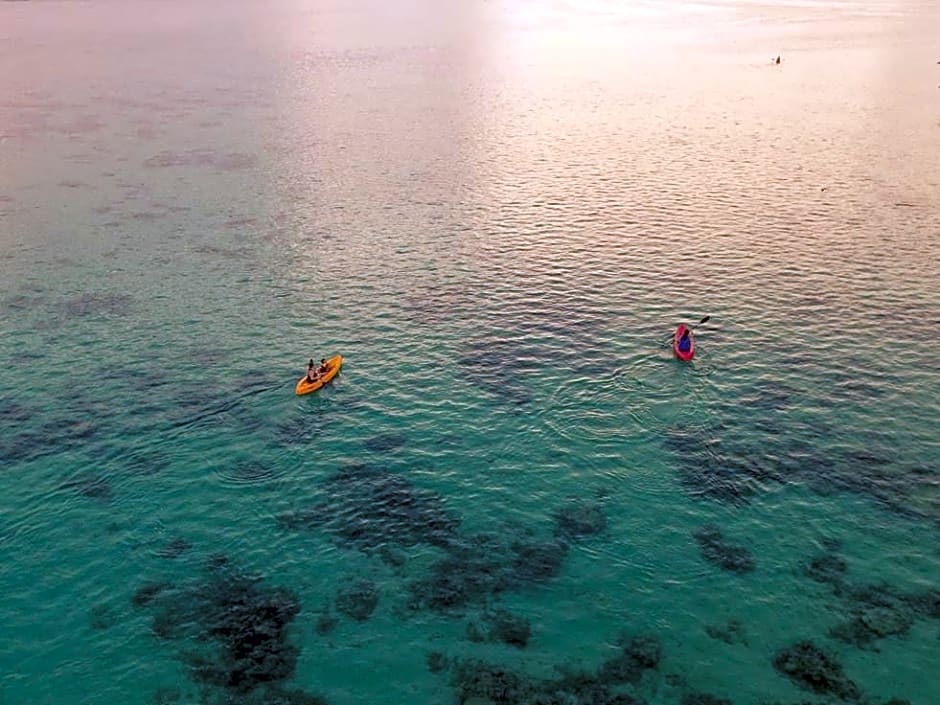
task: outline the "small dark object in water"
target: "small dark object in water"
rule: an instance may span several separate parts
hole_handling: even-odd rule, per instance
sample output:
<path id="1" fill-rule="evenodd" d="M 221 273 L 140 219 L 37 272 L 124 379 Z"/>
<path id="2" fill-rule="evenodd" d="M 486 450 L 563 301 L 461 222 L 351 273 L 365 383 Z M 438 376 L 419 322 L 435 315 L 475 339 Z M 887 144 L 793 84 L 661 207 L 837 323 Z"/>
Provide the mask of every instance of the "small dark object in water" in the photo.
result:
<path id="1" fill-rule="evenodd" d="M 718 526 L 713 524 L 708 524 L 695 531 L 693 535 L 699 545 L 701 553 L 704 559 L 718 566 L 723 570 L 741 574 L 750 572 L 754 570 L 754 560 L 751 554 L 745 547 L 732 543 L 724 538 Z"/>
<path id="2" fill-rule="evenodd" d="M 775 61 L 775 64 L 779 65 L 781 62 L 781 57 L 778 55 Z"/>
<path id="3" fill-rule="evenodd" d="M 482 643 L 485 639 L 484 635 L 475 622 L 468 622 L 466 629 L 466 636 L 468 640 L 474 643 Z"/>
<path id="4" fill-rule="evenodd" d="M 342 614 L 357 621 L 364 621 L 368 619 L 377 606 L 379 599 L 378 590 L 373 582 L 366 580 L 360 580 L 348 587 L 341 588 L 337 591 L 336 608 Z"/>
<path id="5" fill-rule="evenodd" d="M 146 606 L 152 603 L 158 595 L 168 588 L 170 584 L 166 582 L 151 582 L 145 584 L 136 591 L 132 598 L 132 604 L 138 607 Z"/>
<path id="6" fill-rule="evenodd" d="M 428 668 L 431 673 L 438 673 L 445 670 L 449 667 L 449 662 L 448 658 L 444 653 L 437 651 L 432 651 L 427 654 L 427 662 Z"/>
<path id="7" fill-rule="evenodd" d="M 339 621 L 332 613 L 327 612 L 320 615 L 317 620 L 315 626 L 315 630 L 318 635 L 324 636 L 334 631 Z"/>
<path id="8" fill-rule="evenodd" d="M 844 674 L 840 663 L 833 657 L 815 645 L 812 641 L 806 640 L 796 643 L 778 652 L 772 661 L 776 670 L 789 678 L 802 689 L 825 695 L 832 695 L 843 700 L 858 700 L 861 694 L 857 685 Z"/>

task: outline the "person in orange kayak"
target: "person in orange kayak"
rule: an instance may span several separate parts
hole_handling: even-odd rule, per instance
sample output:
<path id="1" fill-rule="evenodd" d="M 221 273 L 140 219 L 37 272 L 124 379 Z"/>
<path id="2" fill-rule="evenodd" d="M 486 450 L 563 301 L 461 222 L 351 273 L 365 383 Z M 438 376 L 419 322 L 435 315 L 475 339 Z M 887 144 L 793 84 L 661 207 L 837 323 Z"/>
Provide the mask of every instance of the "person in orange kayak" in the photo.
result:
<path id="1" fill-rule="evenodd" d="M 328 370 L 328 366 L 325 358 L 321 358 L 320 365 L 315 372 L 319 375 L 324 375 Z"/>
<path id="2" fill-rule="evenodd" d="M 679 339 L 677 347 L 679 351 L 684 352 L 688 352 L 691 348 L 690 330 L 687 326 L 683 331 L 683 332 Z"/>
<path id="3" fill-rule="evenodd" d="M 315 368 L 313 358 L 310 358 L 307 368 L 306 379 L 307 383 L 311 383 L 315 382 L 318 377 L 319 370 Z"/>

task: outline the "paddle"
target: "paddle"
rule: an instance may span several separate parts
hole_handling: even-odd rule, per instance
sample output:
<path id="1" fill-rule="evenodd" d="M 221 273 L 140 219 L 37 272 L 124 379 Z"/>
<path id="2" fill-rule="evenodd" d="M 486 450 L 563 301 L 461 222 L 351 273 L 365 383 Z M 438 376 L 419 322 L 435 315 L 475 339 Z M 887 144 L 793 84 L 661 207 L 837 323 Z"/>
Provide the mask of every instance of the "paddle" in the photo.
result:
<path id="1" fill-rule="evenodd" d="M 699 325 L 705 324 L 710 319 L 710 315 L 706 315 L 694 326 L 688 326 L 690 331 Z M 666 339 L 667 342 L 673 338 L 674 334 L 669 334 Z"/>

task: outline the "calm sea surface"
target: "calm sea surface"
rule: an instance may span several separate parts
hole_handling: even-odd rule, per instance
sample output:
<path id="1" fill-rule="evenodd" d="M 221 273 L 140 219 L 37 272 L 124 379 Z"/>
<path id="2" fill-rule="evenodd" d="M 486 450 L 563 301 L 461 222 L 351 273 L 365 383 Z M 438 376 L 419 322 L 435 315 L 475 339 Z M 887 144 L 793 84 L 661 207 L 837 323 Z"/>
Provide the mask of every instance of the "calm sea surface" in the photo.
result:
<path id="1" fill-rule="evenodd" d="M 935 705 L 940 697 L 940 216 L 940 5 L 926 0 L 387 1 L 0 2 L 0 704 L 261 705 L 359 704 L 756 705 L 830 702 Z M 293 394 L 307 359 L 344 354 L 343 373 L 315 396 Z M 677 364 L 664 341 L 676 324 L 703 318 L 694 364 Z"/>

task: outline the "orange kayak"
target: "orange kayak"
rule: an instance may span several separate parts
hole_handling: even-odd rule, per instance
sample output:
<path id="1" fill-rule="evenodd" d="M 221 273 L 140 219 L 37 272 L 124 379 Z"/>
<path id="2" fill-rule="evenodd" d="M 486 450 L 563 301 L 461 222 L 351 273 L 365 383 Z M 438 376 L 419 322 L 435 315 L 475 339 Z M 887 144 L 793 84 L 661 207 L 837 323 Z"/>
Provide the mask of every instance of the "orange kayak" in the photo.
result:
<path id="1" fill-rule="evenodd" d="M 302 395 L 308 394 L 318 390 L 332 380 L 340 370 L 343 360 L 342 355 L 336 355 L 326 361 L 327 371 L 312 382 L 307 381 L 306 375 L 301 378 L 296 385 L 296 395 Z"/>

